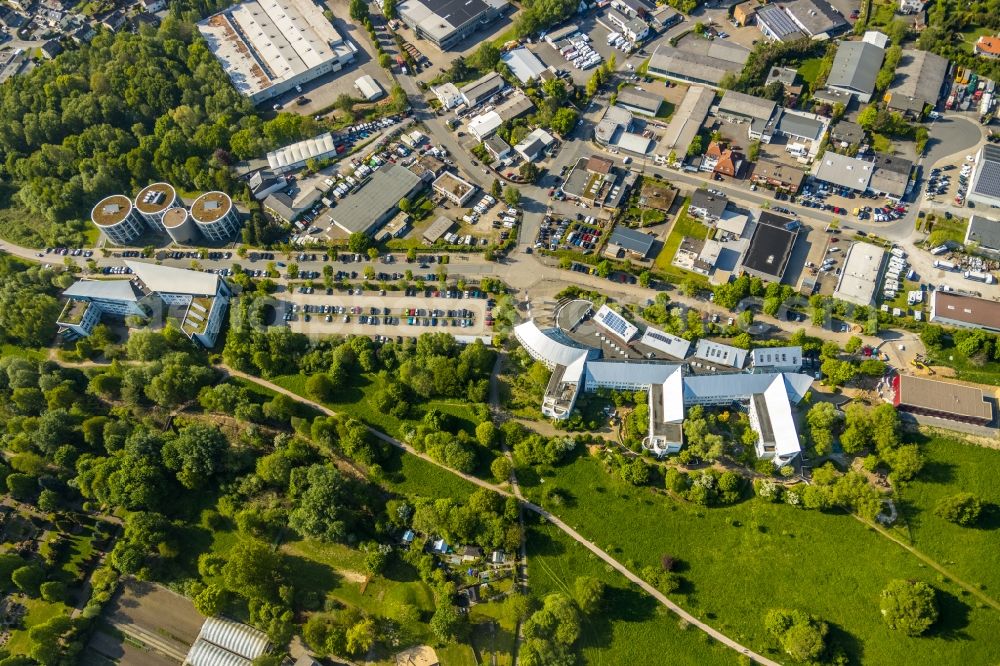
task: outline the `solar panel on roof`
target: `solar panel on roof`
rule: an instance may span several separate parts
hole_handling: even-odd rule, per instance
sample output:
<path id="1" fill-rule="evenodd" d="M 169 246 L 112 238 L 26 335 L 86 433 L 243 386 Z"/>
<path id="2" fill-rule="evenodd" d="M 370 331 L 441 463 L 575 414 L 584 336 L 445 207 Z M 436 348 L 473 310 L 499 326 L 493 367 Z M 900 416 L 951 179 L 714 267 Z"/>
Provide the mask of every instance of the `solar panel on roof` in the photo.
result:
<path id="1" fill-rule="evenodd" d="M 625 331 L 629 326 L 628 322 L 616 314 L 610 311 L 606 311 L 601 322 L 613 331 L 624 337 Z"/>

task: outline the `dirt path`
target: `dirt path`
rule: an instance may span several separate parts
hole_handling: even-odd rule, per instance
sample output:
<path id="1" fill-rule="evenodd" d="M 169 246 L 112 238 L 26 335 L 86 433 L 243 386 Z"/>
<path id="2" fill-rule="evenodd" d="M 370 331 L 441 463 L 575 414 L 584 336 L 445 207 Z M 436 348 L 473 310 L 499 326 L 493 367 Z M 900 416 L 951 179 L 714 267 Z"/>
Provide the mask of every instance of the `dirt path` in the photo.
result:
<path id="1" fill-rule="evenodd" d="M 704 632 L 715 640 L 739 653 L 747 656 L 756 662 L 770 666 L 779 666 L 778 662 L 773 661 L 753 651 L 710 626 L 689 613 L 657 589 L 639 577 L 618 561 L 567 525 L 557 517 L 535 504 L 519 498 L 524 508 L 540 515 L 622 574 L 631 582 L 637 585 L 660 603 L 690 624 Z M 514 493 L 477 477 L 454 470 L 434 460 L 425 454 L 418 452 L 408 445 L 372 428 L 367 428 L 374 436 L 402 450 L 463 479 L 479 487 L 485 488 L 509 497 L 515 497 Z M 272 382 L 221 365 L 216 367 L 227 374 L 247 380 L 289 397 L 301 403 L 306 404 L 329 416 L 336 416 L 337 413 L 321 404 L 302 397 Z"/>
<path id="2" fill-rule="evenodd" d="M 858 520 L 868 526 L 873 528 L 885 538 L 895 543 L 909 552 L 923 562 L 951 580 L 983 602 L 1000 611 L 1000 603 L 974 586 L 959 578 L 925 554 L 891 534 L 882 527 L 859 516 L 851 514 Z"/>

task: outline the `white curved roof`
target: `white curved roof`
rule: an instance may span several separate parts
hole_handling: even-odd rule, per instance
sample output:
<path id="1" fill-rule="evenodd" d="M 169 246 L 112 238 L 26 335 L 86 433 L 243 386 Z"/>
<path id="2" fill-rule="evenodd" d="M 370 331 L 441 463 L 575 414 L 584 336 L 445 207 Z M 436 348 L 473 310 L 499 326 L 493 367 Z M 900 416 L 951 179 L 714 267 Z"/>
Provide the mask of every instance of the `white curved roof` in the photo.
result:
<path id="1" fill-rule="evenodd" d="M 551 368 L 560 365 L 568 366 L 582 357 L 593 357 L 597 355 L 597 350 L 580 348 L 555 339 L 555 333 L 550 330 L 544 331 L 538 328 L 534 321 L 527 321 L 515 327 L 514 331 L 516 338 L 538 358 Z"/>
<path id="2" fill-rule="evenodd" d="M 261 655 L 266 651 L 268 643 L 267 637 L 263 632 L 244 624 L 214 617 L 207 618 L 200 632 L 200 638 L 224 649 L 229 652 L 247 659 L 251 660 Z"/>
<path id="3" fill-rule="evenodd" d="M 185 666 L 251 666 L 251 660 L 228 651 L 203 639 L 198 639 L 193 645 L 189 652 L 185 661 Z"/>
<path id="4" fill-rule="evenodd" d="M 328 155 L 337 149 L 331 133 L 328 132 L 319 136 L 286 146 L 267 154 L 268 163 L 271 169 L 286 169 L 294 165 L 301 164 L 310 159 Z"/>

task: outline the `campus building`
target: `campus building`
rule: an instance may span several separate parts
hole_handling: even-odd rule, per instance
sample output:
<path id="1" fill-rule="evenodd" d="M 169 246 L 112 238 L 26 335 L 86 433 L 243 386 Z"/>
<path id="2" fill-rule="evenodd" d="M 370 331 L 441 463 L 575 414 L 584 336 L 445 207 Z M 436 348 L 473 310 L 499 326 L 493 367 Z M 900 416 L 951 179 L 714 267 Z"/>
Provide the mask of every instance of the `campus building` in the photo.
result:
<path id="1" fill-rule="evenodd" d="M 229 240 L 238 232 L 241 226 L 240 216 L 228 194 L 219 191 L 205 192 L 195 200 L 190 209 L 190 216 L 203 236 L 212 242 L 223 242 Z"/>
<path id="2" fill-rule="evenodd" d="M 175 188 L 167 183 L 154 183 L 142 189 L 137 195 L 135 201 L 135 207 L 139 214 L 150 228 L 166 231 L 163 220 L 169 210 L 184 205 L 175 192 Z"/>
<path id="3" fill-rule="evenodd" d="M 177 319 L 184 334 L 207 348 L 214 347 L 232 293 L 225 280 L 215 274 L 182 269 L 135 261 L 125 261 L 126 265 L 133 271 L 130 279 L 104 280 L 79 280 L 64 291 L 67 301 L 57 323 L 62 331 L 81 337 L 88 336 L 103 315 L 122 318 L 132 315 L 155 319 L 157 323 L 164 323 L 168 317 Z"/>
<path id="4" fill-rule="evenodd" d="M 686 375 L 682 365 L 655 361 L 613 361 L 600 359 L 600 351 L 578 345 L 558 329 L 541 329 L 531 320 L 514 327 L 515 336 L 529 354 L 553 370 L 543 400 L 542 411 L 545 416 L 559 420 L 568 419 L 579 393 L 603 389 L 637 391 L 647 391 L 650 420 L 643 447 L 658 456 L 679 452 L 683 444 L 683 422 L 686 409 L 694 405 L 717 406 L 740 405 L 748 410 L 752 427 L 758 435 L 756 449 L 758 457 L 772 460 L 777 467 L 792 462 L 801 451 L 791 405 L 799 403 L 812 384 L 812 378 L 806 374 L 784 373 Z"/>
<path id="5" fill-rule="evenodd" d="M 91 212 L 91 220 L 111 243 L 118 245 L 126 245 L 139 238 L 146 231 L 146 225 L 129 198 L 123 195 L 117 194 L 106 197 L 95 205 Z"/>
<path id="6" fill-rule="evenodd" d="M 212 15 L 198 24 L 198 29 L 236 89 L 256 104 L 279 96 L 323 75 L 340 70 L 356 56 L 357 46 L 342 37 L 317 4 L 308 0 L 249 0 Z"/>

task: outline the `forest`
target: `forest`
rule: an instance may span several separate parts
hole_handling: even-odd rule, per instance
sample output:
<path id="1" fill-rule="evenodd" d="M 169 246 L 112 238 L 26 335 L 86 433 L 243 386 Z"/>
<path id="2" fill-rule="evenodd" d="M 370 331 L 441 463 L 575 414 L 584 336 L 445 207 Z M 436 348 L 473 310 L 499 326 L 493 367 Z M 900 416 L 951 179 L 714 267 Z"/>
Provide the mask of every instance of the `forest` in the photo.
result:
<path id="1" fill-rule="evenodd" d="M 0 201 L 3 235 L 17 242 L 34 245 L 79 244 L 90 208 L 104 195 L 121 192 L 130 195 L 152 181 L 165 180 L 186 191 L 217 189 L 233 193 L 235 186 L 229 167 L 236 160 L 259 155 L 263 151 L 319 132 L 312 118 L 285 113 L 265 122 L 235 89 L 193 24 L 168 16 L 157 31 L 111 34 L 103 30 L 91 43 L 66 53 L 0 85 Z"/>

